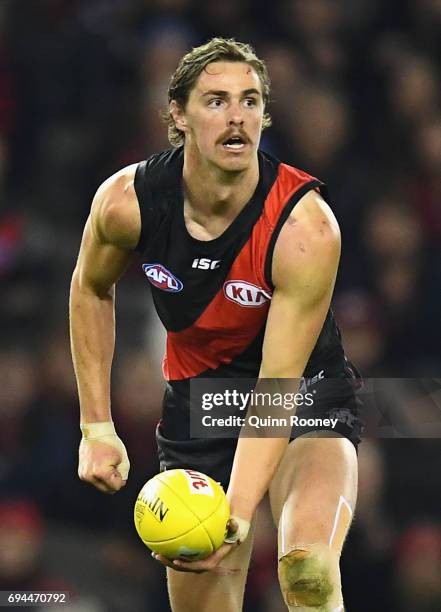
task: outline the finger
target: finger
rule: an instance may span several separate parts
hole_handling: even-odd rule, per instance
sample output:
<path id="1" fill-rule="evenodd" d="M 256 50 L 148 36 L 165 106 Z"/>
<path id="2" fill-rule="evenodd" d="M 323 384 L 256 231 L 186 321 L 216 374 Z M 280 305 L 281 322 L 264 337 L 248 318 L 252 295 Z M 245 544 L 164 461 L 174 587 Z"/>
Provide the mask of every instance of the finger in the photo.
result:
<path id="1" fill-rule="evenodd" d="M 181 566 L 181 560 L 171 560 L 163 556 L 158 554 L 152 553 L 152 557 L 159 562 L 168 567 L 174 570 L 184 572 L 188 572 L 201 573 L 209 570 L 206 568 L 194 567 L 194 562 L 188 562 L 185 566 Z"/>
<path id="2" fill-rule="evenodd" d="M 236 534 L 239 530 L 239 526 L 237 522 L 232 518 L 230 518 L 227 523 L 227 533 L 225 537 L 225 539 L 229 539 Z M 237 544 L 241 543 L 238 540 Z"/>
<path id="3" fill-rule="evenodd" d="M 215 570 L 218 564 L 231 550 L 237 546 L 236 544 L 223 544 L 217 551 L 205 559 L 200 561 L 191 561 L 177 560 L 173 561 L 173 565 L 183 569 L 194 571 L 198 570 L 203 571 L 211 571 Z"/>
<path id="4" fill-rule="evenodd" d="M 213 560 L 217 561 L 218 562 L 228 555 L 231 551 L 237 547 L 239 545 L 236 543 L 233 544 L 225 543 L 220 546 L 220 548 L 215 551 L 212 556 Z"/>
<path id="5" fill-rule="evenodd" d="M 208 569 L 202 569 L 184 568 L 173 564 L 173 565 L 170 566 L 174 571 L 186 573 L 191 573 L 200 574 L 205 573 L 210 570 Z"/>
<path id="6" fill-rule="evenodd" d="M 180 560 L 174 560 L 172 565 L 172 569 L 179 571 L 188 572 L 201 573 L 213 570 L 213 566 L 209 563 L 205 564 L 203 561 L 199 562 L 196 561 L 192 562 L 184 562 Z"/>
<path id="7" fill-rule="evenodd" d="M 123 486 L 121 477 L 115 470 L 105 475 L 96 476 L 98 475 L 92 476 L 92 484 L 102 492 L 108 494 L 113 494 L 120 490 L 121 487 Z"/>
<path id="8" fill-rule="evenodd" d="M 124 485 L 126 481 L 125 480 L 123 485 L 123 480 L 120 473 L 115 468 L 110 475 L 108 483 L 110 487 L 111 487 L 116 491 L 122 488 Z"/>
<path id="9" fill-rule="evenodd" d="M 230 518 L 227 523 L 227 527 L 229 534 L 233 534 L 237 532 L 239 528 L 239 526 L 237 522 L 232 518 Z"/>
<path id="10" fill-rule="evenodd" d="M 99 490 L 104 493 L 113 493 L 116 492 L 109 487 L 106 481 L 101 478 L 98 478 L 92 475 L 81 474 L 80 478 L 84 483 L 90 484 Z"/>
<path id="11" fill-rule="evenodd" d="M 158 554 L 152 553 L 152 557 L 158 562 L 162 564 L 167 567 L 176 571 L 185 572 L 201 573 L 207 570 L 199 570 L 183 568 L 178 567 L 174 562 L 163 556 Z"/>
<path id="12" fill-rule="evenodd" d="M 109 493 L 114 493 L 118 491 L 123 486 L 123 482 L 121 477 L 118 471 L 113 469 L 105 475 L 95 476 L 94 479 L 107 487 Z"/>
<path id="13" fill-rule="evenodd" d="M 87 481 L 91 484 L 101 492 L 107 494 L 114 494 L 116 491 L 110 488 L 103 480 L 97 479 L 94 477 L 91 479 Z"/>
<path id="14" fill-rule="evenodd" d="M 213 556 L 211 556 L 206 559 L 199 561 L 189 561 L 189 562 L 178 559 L 173 561 L 173 568 L 176 569 L 177 568 L 182 570 L 199 572 L 202 571 L 211 571 L 215 569 L 217 564 L 217 561 L 213 559 Z"/>
<path id="15" fill-rule="evenodd" d="M 151 555 L 154 560 L 166 566 L 167 567 L 172 567 L 172 563 L 170 560 L 163 556 L 152 552 Z"/>
<path id="16" fill-rule="evenodd" d="M 130 465 L 127 461 L 126 464 L 120 463 L 115 463 L 111 464 L 111 468 L 112 468 L 114 473 L 120 478 L 122 485 L 120 486 L 124 486 L 128 478 L 129 467 Z"/>

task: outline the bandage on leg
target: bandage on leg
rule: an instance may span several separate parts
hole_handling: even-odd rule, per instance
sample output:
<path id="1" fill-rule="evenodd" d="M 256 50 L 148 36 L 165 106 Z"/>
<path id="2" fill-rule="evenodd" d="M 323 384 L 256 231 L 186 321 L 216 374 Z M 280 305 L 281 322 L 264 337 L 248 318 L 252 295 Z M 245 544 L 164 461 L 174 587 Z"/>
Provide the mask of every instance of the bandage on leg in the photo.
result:
<path id="1" fill-rule="evenodd" d="M 341 584 L 339 566 L 339 554 L 326 545 L 318 543 L 317 544 L 296 546 L 286 554 L 280 558 L 278 568 L 279 581 L 285 601 L 290 608 L 312 608 L 320 610 L 327 610 L 341 602 Z"/>

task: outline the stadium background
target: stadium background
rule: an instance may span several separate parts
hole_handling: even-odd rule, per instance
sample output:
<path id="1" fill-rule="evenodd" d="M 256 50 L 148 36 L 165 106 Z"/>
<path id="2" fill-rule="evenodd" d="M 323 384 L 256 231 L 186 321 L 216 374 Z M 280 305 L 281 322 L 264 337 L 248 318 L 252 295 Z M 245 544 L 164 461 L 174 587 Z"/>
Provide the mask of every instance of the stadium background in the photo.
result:
<path id="1" fill-rule="evenodd" d="M 272 128 L 264 133 L 261 147 L 327 181 L 342 229 L 344 250 L 334 304 L 348 352 L 366 376 L 436 376 L 440 374 L 441 308 L 441 136 L 440 81 L 441 3 L 437 0 L 388 1 L 372 0 L 201 1 L 190 0 L 0 0 L 0 589 L 69 589 L 76 598 L 70 609 L 85 612 L 167 611 L 162 568 L 150 559 L 132 528 L 132 506 L 139 487 L 157 469 L 153 432 L 160 410 L 162 387 L 160 369 L 162 334 L 151 311 L 147 283 L 135 265 L 118 287 L 118 334 L 114 376 L 114 415 L 133 464 L 127 489 L 109 498 L 77 480 L 78 406 L 68 346 L 67 295 L 82 230 L 95 189 L 112 172 L 169 145 L 157 111 L 164 106 L 168 79 L 182 53 L 216 34 L 251 42 L 268 64 L 273 83 Z M 436 440 L 368 440 L 360 449 L 360 494 L 357 514 L 342 562 L 347 608 L 350 612 L 433 612 L 441 609 L 440 443 Z M 276 580 L 275 531 L 264 506 L 249 577 L 245 611 L 276 612 L 283 610 Z"/>

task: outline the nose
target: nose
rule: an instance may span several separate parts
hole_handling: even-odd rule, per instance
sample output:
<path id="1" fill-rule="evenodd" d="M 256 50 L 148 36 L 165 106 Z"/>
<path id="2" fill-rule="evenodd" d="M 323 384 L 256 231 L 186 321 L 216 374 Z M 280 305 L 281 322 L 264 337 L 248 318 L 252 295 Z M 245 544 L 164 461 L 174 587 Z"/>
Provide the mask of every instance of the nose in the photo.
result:
<path id="1" fill-rule="evenodd" d="M 230 117 L 228 124 L 230 126 L 243 126 L 244 122 L 243 118 L 241 116 L 238 115 Z"/>
<path id="2" fill-rule="evenodd" d="M 243 110 L 240 104 L 235 104 L 233 105 L 232 105 L 228 120 L 228 124 L 230 127 L 235 126 L 243 126 L 244 122 L 243 114 Z"/>

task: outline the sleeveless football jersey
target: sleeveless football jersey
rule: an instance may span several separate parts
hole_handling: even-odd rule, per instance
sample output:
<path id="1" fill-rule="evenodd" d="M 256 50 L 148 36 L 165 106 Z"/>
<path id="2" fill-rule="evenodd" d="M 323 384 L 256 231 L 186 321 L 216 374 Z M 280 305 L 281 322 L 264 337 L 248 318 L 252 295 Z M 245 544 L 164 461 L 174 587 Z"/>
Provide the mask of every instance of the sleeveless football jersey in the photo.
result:
<path id="1" fill-rule="evenodd" d="M 260 178 L 254 194 L 228 228 L 217 238 L 207 241 L 197 240 L 189 234 L 185 225 L 182 181 L 183 147 L 154 155 L 138 165 L 135 177 L 135 188 L 141 211 L 141 234 L 137 249 L 142 259 L 141 265 L 152 290 L 155 307 L 167 333 L 166 350 L 163 363 L 163 375 L 172 387 L 183 389 L 176 383 L 187 381 L 192 377 L 257 377 L 261 361 L 263 337 L 273 289 L 271 274 L 273 251 L 279 232 L 296 203 L 310 190 L 317 189 L 327 198 L 326 189 L 319 180 L 262 152 L 258 153 Z M 339 332 L 330 309 L 305 371 L 305 377 L 327 362 L 342 359 L 344 355 Z M 294 339 L 292 350 L 296 350 Z"/>
<path id="2" fill-rule="evenodd" d="M 188 233 L 185 223 L 182 181 L 183 163 L 183 149 L 179 148 L 154 155 L 138 165 L 135 177 L 135 188 L 141 212 L 141 233 L 137 250 L 141 256 L 141 266 L 151 287 L 157 312 L 167 331 L 166 350 L 163 363 L 163 373 L 167 382 L 161 419 L 156 428 L 156 437 L 161 470 L 177 468 L 192 468 L 208 474 L 227 488 L 237 442 L 236 434 L 229 438 L 195 438 L 191 436 L 190 380 L 197 377 L 258 379 L 266 321 L 274 288 L 271 276 L 273 251 L 280 230 L 297 202 L 310 190 L 317 189 L 327 199 L 326 189 L 320 181 L 262 152 L 258 152 L 259 178 L 255 193 L 226 230 L 216 239 L 205 241 L 195 239 Z M 349 439 L 356 447 L 359 441 L 360 422 L 357 416 L 357 405 L 351 381 L 355 374 L 344 354 L 339 332 L 330 309 L 304 372 L 305 377 L 318 381 L 314 416 L 328 416 L 336 410 L 342 417 L 335 431 Z M 341 380 L 329 394 L 323 377 Z M 292 432 L 292 439 L 308 431 Z M 296 350 L 294 338 L 292 350 Z"/>

